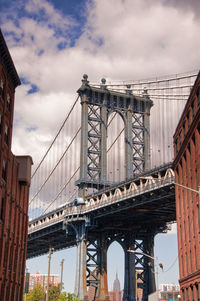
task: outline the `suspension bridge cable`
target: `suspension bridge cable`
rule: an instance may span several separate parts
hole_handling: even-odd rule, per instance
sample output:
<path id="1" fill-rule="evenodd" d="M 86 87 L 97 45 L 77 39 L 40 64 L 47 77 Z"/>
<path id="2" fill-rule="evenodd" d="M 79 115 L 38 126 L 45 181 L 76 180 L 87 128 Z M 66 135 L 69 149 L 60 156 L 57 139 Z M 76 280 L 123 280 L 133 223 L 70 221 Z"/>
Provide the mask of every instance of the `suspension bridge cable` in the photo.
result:
<path id="1" fill-rule="evenodd" d="M 177 86 L 165 87 L 164 86 L 157 88 L 145 87 L 148 91 L 152 91 L 167 90 L 173 90 L 179 88 L 189 88 L 193 86 L 194 85 L 179 85 L 181 86 Z M 132 88 L 128 89 L 134 93 L 136 91 L 143 91 L 144 89 L 144 87 L 140 88 L 134 88 L 130 89 Z M 124 90 L 124 88 L 116 88 L 112 90 L 108 90 L 111 91 L 117 91 Z"/>
<path id="2" fill-rule="evenodd" d="M 81 129 L 81 128 L 80 126 L 73 138 L 68 146 L 56 164 L 53 169 L 48 176 L 37 192 L 31 200 L 30 199 L 29 206 L 32 202 L 36 197 L 42 189 L 49 179 L 61 161 L 67 152 L 77 136 Z"/>
<path id="3" fill-rule="evenodd" d="M 199 71 L 195 70 L 188 74 L 179 74 L 171 75 L 171 77 L 163 77 L 150 79 L 132 80 L 128 80 L 120 82 L 112 83 L 106 83 L 106 86 L 126 86 L 127 84 L 138 85 L 153 84 L 157 82 L 158 83 L 169 81 L 174 81 L 178 79 L 183 79 L 196 77 Z M 90 83 L 90 85 L 95 86 L 100 86 L 100 84 L 98 83 Z"/>
<path id="4" fill-rule="evenodd" d="M 73 178 L 76 174 L 80 168 L 80 166 L 79 166 L 67 182 L 66 184 L 65 182 L 65 184 L 53 200 L 46 208 L 40 215 L 39 217 L 43 215 L 48 209 L 57 199 L 63 191 Z"/>
<path id="5" fill-rule="evenodd" d="M 71 177 L 68 181 L 62 188 L 53 200 L 48 206 L 40 215 L 39 217 L 43 215 L 49 208 L 58 198 L 63 191 L 73 178 L 76 174 L 80 168 L 80 166 L 79 166 Z M 124 127 L 122 130 L 110 146 L 108 150 L 106 151 L 109 152 L 110 150 L 116 142 L 124 130 Z M 110 124 L 116 115 L 118 113 L 115 113 L 115 115 L 112 119 L 108 125 L 110 125 Z M 41 188 L 38 192 L 34 197 L 36 197 L 36 196 L 41 190 L 44 185 L 43 184 Z M 68 199 L 70 200 L 76 193 L 75 191 L 72 196 Z M 61 160 L 62 159 L 58 160 L 61 161 Z M 80 132 L 80 127 L 79 130 Z M 31 201 L 32 202 L 33 198 Z"/>
<path id="6" fill-rule="evenodd" d="M 108 153 L 110 150 L 116 142 L 123 132 L 124 130 L 124 128 L 123 128 L 113 142 L 107 150 Z"/>
<path id="7" fill-rule="evenodd" d="M 115 117 L 116 117 L 117 113 L 116 111 L 115 113 L 109 122 L 107 126 L 107 127 L 110 126 L 110 125 Z"/>
<path id="8" fill-rule="evenodd" d="M 44 183 L 41 186 L 37 192 L 34 196 L 29 203 L 29 206 L 32 202 L 40 192 L 51 176 L 55 170 L 56 168 L 59 164 L 69 148 L 75 139 L 79 132 L 80 132 L 81 128 L 80 127 L 72 140 L 70 144 L 61 157 L 54 168 L 46 179 Z M 45 210 L 42 214 L 44 214 L 49 207 L 50 207 L 52 203 L 56 201 L 59 196 L 71 180 L 75 175 L 80 168 L 80 166 L 79 166 L 76 171 L 75 173 L 70 179 L 64 186 L 51 203 Z M 109 151 L 117 140 L 121 134 L 121 132 L 112 144 L 107 152 Z M 115 114 L 110 121 L 108 125 L 109 126 L 115 117 L 117 113 L 115 113 Z M 55 139 L 54 140 L 55 142 Z"/>
<path id="9" fill-rule="evenodd" d="M 68 181 L 62 188 L 53 200 L 45 210 L 41 213 L 39 217 L 43 215 L 48 209 L 58 198 L 63 191 L 66 187 L 76 174 L 80 168 L 80 165 L 76 170 L 74 174 L 72 176 Z M 116 142 L 124 130 L 124 127 L 119 134 L 110 146 L 108 150 L 106 151 L 109 152 L 110 150 Z M 114 117 L 113 115 L 113 117 L 109 124 L 107 125 L 111 125 L 110 124 L 116 115 L 117 114 L 116 112 Z M 76 193 L 75 191 L 72 196 L 68 199 L 70 200 Z"/>
<path id="10" fill-rule="evenodd" d="M 77 102 L 78 102 L 79 96 L 78 96 L 71 108 L 68 114 L 67 115 L 67 116 L 63 122 L 59 130 L 53 140 L 48 149 L 44 155 L 42 159 L 38 165 L 36 169 L 31 177 L 31 179 L 32 179 L 40 167 L 46 157 L 54 143 L 60 133 L 69 117 L 73 110 Z"/>

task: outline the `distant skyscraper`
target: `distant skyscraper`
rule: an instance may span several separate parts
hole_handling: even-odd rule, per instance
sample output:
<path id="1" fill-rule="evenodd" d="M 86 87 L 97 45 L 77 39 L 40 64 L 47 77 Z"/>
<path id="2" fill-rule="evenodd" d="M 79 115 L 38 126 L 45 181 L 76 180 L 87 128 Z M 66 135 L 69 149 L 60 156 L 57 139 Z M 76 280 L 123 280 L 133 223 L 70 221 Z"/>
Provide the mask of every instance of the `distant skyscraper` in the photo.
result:
<path id="1" fill-rule="evenodd" d="M 110 301 L 122 301 L 123 295 L 123 289 L 121 292 L 120 287 L 120 282 L 118 278 L 118 274 L 116 272 L 116 279 L 114 280 L 113 287 L 113 291 L 109 292 L 109 295 Z"/>
<path id="2" fill-rule="evenodd" d="M 113 291 L 116 290 L 118 292 L 120 292 L 120 282 L 118 278 L 118 274 L 116 272 L 116 279 L 114 280 L 113 287 Z"/>

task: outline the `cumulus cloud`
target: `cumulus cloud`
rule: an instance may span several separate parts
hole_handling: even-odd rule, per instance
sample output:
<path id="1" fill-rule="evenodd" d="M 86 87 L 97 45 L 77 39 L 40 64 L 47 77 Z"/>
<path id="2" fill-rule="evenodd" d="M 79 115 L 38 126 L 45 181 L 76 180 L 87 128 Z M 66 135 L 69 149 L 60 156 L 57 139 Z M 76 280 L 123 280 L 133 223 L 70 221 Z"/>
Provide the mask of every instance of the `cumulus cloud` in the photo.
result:
<path id="1" fill-rule="evenodd" d="M 193 70 L 198 68 L 200 61 L 198 49 L 200 45 L 198 37 L 200 32 L 199 20 L 195 16 L 195 9 L 198 4 L 195 0 L 190 2 L 191 9 L 186 9 L 189 4 L 185 1 L 165 1 L 133 0 L 88 1 L 85 10 L 86 20 L 84 26 L 78 29 L 81 33 L 79 37 L 72 41 L 72 32 L 77 30 L 79 20 L 74 20 L 71 16 L 65 15 L 46 0 L 29 0 L 23 8 L 22 2 L 18 1 L 12 9 L 2 11 L 1 26 L 18 72 L 27 82 L 17 89 L 16 94 L 15 117 L 15 131 L 13 137 L 13 150 L 16 154 L 27 153 L 32 155 L 35 162 L 39 160 L 39 155 L 45 147 L 54 135 L 70 107 L 75 99 L 76 90 L 80 86 L 82 74 L 87 73 L 92 81 L 99 81 L 101 77 L 108 77 L 114 80 L 122 80 L 144 78 Z M 29 94 L 32 86 L 37 86 L 37 92 Z M 24 136 L 28 137 L 28 143 L 23 143 Z"/>

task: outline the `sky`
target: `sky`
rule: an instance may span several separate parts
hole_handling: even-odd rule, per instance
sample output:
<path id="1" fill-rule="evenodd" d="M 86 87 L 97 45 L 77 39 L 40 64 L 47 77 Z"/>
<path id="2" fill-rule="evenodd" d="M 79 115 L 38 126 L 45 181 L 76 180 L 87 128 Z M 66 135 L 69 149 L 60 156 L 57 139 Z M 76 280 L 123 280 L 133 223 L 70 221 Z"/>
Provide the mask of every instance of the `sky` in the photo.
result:
<path id="1" fill-rule="evenodd" d="M 100 81 L 103 77 L 110 80 L 133 80 L 187 72 L 199 69 L 200 61 L 199 51 L 200 47 L 200 2 L 196 0 L 95 0 L 88 1 L 78 0 L 29 0 L 25 1 L 17 0 L 1 0 L 0 9 L 0 25 L 21 81 L 22 85 L 16 89 L 12 152 L 17 155 L 31 154 L 35 167 L 50 144 L 66 115 L 69 108 L 75 100 L 77 90 L 81 84 L 82 74 L 87 73 L 91 82 Z M 156 237 L 155 244 L 155 253 L 164 265 L 166 271 L 175 262 L 171 269 L 165 273 L 159 272 L 159 282 L 178 282 L 178 275 L 176 234 L 161 234 Z M 60 273 L 60 260 L 65 257 L 64 270 L 64 279 L 65 289 L 72 292 L 74 288 L 75 254 L 75 248 L 52 254 L 52 273 Z M 123 279 L 123 254 L 119 246 L 115 245 L 110 247 L 108 254 L 108 266 L 109 288 L 111 288 L 117 271 L 122 285 Z M 26 262 L 30 273 L 38 272 L 47 273 L 47 255 Z"/>

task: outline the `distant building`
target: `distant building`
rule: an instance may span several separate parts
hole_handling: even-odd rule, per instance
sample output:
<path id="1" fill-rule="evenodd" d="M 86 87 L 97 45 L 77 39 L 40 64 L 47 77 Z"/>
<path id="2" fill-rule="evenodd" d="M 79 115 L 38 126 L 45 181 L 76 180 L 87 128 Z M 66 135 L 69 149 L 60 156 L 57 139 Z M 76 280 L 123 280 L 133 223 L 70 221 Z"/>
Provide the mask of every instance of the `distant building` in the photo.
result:
<path id="1" fill-rule="evenodd" d="M 120 282 L 118 278 L 118 274 L 116 272 L 116 279 L 114 280 L 113 287 L 113 292 L 115 290 L 119 292 L 120 292 Z"/>
<path id="2" fill-rule="evenodd" d="M 179 301 L 180 299 L 180 286 L 175 284 L 160 284 L 159 289 L 159 290 L 153 293 L 148 296 L 148 301 L 162 301 L 166 300 L 171 301 Z"/>
<path id="3" fill-rule="evenodd" d="M 200 300 L 200 199 L 198 193 L 190 191 L 188 188 L 198 191 L 200 184 L 200 73 L 199 73 L 192 89 L 177 127 L 174 136 L 174 147 L 175 157 L 174 162 L 175 178 L 175 182 L 186 187 L 184 188 L 176 185 L 176 209 L 177 227 L 178 241 L 179 269 L 180 278 L 179 280 L 182 298 L 182 300 Z"/>
<path id="4" fill-rule="evenodd" d="M 123 295 L 124 291 L 120 289 L 120 282 L 118 278 L 118 274 L 116 272 L 116 279 L 114 281 L 113 286 L 113 290 L 109 292 L 109 295 L 110 301 L 122 301 L 123 299 Z M 141 301 L 142 300 L 143 290 L 144 289 L 140 288 L 140 283 L 141 285 L 142 281 L 139 276 L 140 272 L 141 273 L 143 272 L 138 270 L 136 271 L 137 279 L 137 301 Z"/>
<path id="5" fill-rule="evenodd" d="M 28 229 L 28 203 L 32 160 L 30 156 L 14 156 L 11 151 L 12 131 L 13 121 L 14 103 L 15 91 L 16 87 L 20 85 L 20 81 L 8 49 L 0 29 L 0 301 L 21 301 L 23 297 L 23 293 L 25 266 L 27 245 Z"/>
<path id="6" fill-rule="evenodd" d="M 37 274 L 30 274 L 29 283 L 29 291 L 33 289 L 37 284 L 39 284 L 45 289 L 47 288 L 48 276 L 47 274 L 40 274 L 40 272 L 35 273 Z M 59 275 L 57 274 L 51 274 L 49 278 L 49 285 L 57 286 L 59 283 Z"/>
<path id="7" fill-rule="evenodd" d="M 122 301 L 123 297 L 123 290 L 120 290 L 120 282 L 118 278 L 118 274 L 116 272 L 116 278 L 113 283 L 113 289 L 110 293 L 109 291 L 109 295 L 110 301 Z"/>

